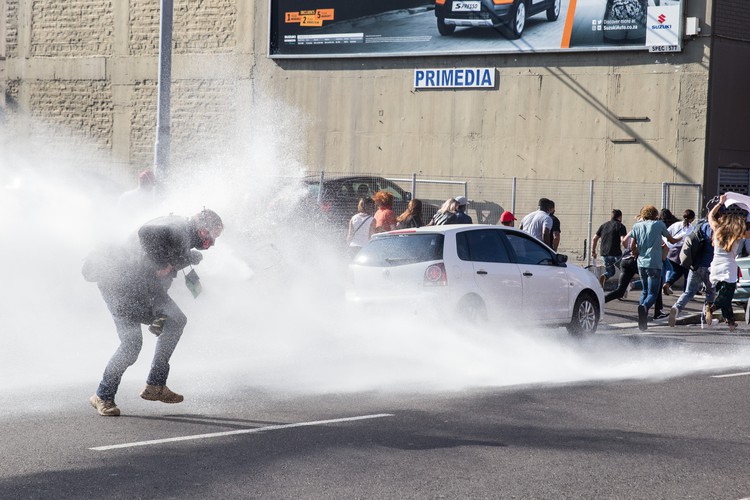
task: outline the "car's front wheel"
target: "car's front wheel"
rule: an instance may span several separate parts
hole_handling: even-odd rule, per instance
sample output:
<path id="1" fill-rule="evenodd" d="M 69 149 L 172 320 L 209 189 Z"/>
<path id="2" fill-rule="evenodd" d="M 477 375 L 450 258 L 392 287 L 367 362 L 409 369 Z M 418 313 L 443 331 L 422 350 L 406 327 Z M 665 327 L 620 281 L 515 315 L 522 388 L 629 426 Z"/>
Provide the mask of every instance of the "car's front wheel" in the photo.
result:
<path id="1" fill-rule="evenodd" d="M 583 336 L 595 333 L 597 329 L 599 318 L 598 302 L 593 294 L 584 292 L 577 299 L 573 311 L 571 322 L 567 325 L 567 329 L 570 334 L 576 336 Z"/>
<path id="2" fill-rule="evenodd" d="M 456 26 L 454 25 L 450 25 L 446 24 L 444 18 L 440 17 L 437 17 L 437 26 L 439 33 L 443 36 L 449 36 L 453 34 L 455 30 Z"/>
<path id="3" fill-rule="evenodd" d="M 558 19 L 561 8 L 561 0 L 554 0 L 551 7 L 547 9 L 546 14 L 547 20 L 551 22 L 555 21 Z"/>
<path id="4" fill-rule="evenodd" d="M 510 39 L 517 39 L 521 38 L 525 27 L 526 19 L 526 6 L 524 0 L 519 0 L 514 4 L 511 18 L 505 30 L 506 37 Z"/>

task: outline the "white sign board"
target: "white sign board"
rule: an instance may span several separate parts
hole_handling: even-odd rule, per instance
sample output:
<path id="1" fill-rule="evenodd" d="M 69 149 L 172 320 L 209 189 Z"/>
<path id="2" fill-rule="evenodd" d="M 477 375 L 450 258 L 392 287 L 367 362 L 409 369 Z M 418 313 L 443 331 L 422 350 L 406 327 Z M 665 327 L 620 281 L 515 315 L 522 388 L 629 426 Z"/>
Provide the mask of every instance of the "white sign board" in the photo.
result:
<path id="1" fill-rule="evenodd" d="M 681 13 L 682 9 L 681 5 L 667 5 L 659 7 L 653 6 L 648 6 L 647 17 L 646 44 L 650 52 L 677 52 L 681 50 L 681 41 L 680 37 L 681 29 L 681 24 L 683 21 Z"/>
<path id="2" fill-rule="evenodd" d="M 494 88 L 496 80 L 496 72 L 495 68 L 443 68 L 439 69 L 416 69 L 414 75 L 414 85 L 415 89 L 447 88 Z"/>

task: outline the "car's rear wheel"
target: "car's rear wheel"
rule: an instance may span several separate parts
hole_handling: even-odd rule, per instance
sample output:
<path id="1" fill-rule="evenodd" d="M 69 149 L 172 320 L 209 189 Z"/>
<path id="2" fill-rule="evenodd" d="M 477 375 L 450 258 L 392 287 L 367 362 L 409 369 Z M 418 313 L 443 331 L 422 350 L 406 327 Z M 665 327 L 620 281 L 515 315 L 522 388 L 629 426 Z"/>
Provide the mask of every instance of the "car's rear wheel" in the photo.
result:
<path id="1" fill-rule="evenodd" d="M 487 311 L 485 303 L 479 296 L 473 295 L 467 295 L 460 300 L 457 311 L 460 318 L 475 324 L 479 324 L 487 322 Z"/>
<path id="2" fill-rule="evenodd" d="M 599 318 L 599 308 L 597 299 L 592 293 L 583 292 L 576 300 L 572 315 L 571 322 L 567 325 L 567 329 L 570 334 L 576 336 L 583 336 L 595 333 L 597 329 Z"/>
<path id="3" fill-rule="evenodd" d="M 554 0 L 553 5 L 547 9 L 546 14 L 547 20 L 551 22 L 555 21 L 558 19 L 561 8 L 561 0 Z"/>
<path id="4" fill-rule="evenodd" d="M 514 4 L 511 18 L 509 23 L 505 29 L 505 36 L 510 39 L 517 39 L 521 38 L 525 27 L 526 19 L 526 6 L 524 0 L 519 0 Z"/>
<path id="5" fill-rule="evenodd" d="M 437 26 L 439 33 L 443 36 L 449 36 L 453 34 L 455 30 L 456 26 L 454 25 L 449 25 L 445 23 L 444 18 L 440 17 L 437 17 Z"/>

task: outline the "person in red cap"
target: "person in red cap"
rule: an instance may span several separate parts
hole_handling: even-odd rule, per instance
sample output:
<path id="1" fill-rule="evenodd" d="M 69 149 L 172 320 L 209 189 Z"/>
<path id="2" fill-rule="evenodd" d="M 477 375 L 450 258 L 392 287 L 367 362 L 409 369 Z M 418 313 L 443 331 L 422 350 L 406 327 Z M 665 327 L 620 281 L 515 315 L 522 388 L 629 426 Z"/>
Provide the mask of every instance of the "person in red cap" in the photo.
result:
<path id="1" fill-rule="evenodd" d="M 510 227 L 514 227 L 514 221 L 517 220 L 513 214 L 509 211 L 505 211 L 501 214 L 500 221 L 501 225 L 507 226 Z"/>
<path id="2" fill-rule="evenodd" d="M 152 170 L 144 170 L 138 174 L 138 187 L 121 194 L 117 201 L 118 210 L 121 216 L 126 219 L 128 223 L 140 223 L 145 219 L 150 218 L 155 216 L 157 207 L 156 194 L 157 180 Z"/>

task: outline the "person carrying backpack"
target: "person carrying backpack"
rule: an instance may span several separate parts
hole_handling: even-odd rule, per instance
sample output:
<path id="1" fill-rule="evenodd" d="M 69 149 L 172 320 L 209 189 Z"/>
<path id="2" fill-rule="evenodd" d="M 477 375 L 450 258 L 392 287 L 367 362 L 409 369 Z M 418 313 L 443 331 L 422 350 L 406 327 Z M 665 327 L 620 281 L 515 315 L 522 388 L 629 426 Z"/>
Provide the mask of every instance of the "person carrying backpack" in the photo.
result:
<path id="1" fill-rule="evenodd" d="M 677 317 L 701 288 L 704 285 L 706 292 L 703 310 L 712 306 L 715 299 L 715 293 L 710 280 L 710 267 L 714 255 L 712 243 L 713 233 L 710 225 L 706 219 L 700 219 L 692 233 L 686 237 L 683 246 L 681 258 L 682 265 L 690 269 L 687 275 L 685 289 L 670 310 L 668 324 L 671 328 L 675 326 Z M 718 197 L 709 201 L 705 208 L 710 212 L 719 201 Z M 715 216 L 720 218 L 723 212 L 721 207 Z"/>

